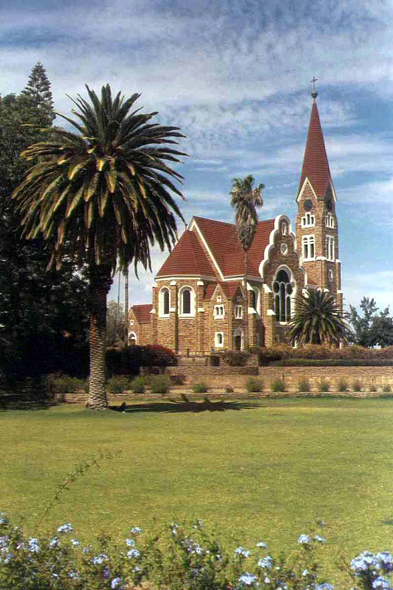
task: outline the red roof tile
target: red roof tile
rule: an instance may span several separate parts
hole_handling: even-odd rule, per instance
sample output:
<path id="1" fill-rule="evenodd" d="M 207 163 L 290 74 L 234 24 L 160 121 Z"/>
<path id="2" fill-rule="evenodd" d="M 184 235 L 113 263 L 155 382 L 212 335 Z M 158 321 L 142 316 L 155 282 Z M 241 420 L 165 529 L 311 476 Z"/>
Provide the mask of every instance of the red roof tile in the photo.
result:
<path id="1" fill-rule="evenodd" d="M 240 281 L 230 281 L 228 282 L 220 282 L 219 284 L 222 289 L 223 293 L 226 295 L 227 299 L 231 299 L 235 296 L 238 291 L 240 287 L 241 283 Z"/>
<path id="2" fill-rule="evenodd" d="M 244 269 L 244 253 L 236 234 L 236 225 L 198 217 L 194 217 L 195 220 L 210 250 L 222 272 L 225 277 L 243 275 Z M 274 219 L 258 222 L 257 229 L 253 243 L 248 254 L 248 275 L 259 276 L 258 268 L 263 258 L 265 248 L 269 241 L 270 234 L 274 227 Z"/>
<path id="3" fill-rule="evenodd" d="M 209 300 L 211 299 L 216 288 L 217 284 L 208 284 L 205 291 L 204 298 L 205 300 Z"/>
<path id="4" fill-rule="evenodd" d="M 321 197 L 325 196 L 326 190 L 329 186 L 329 182 L 332 182 L 323 134 L 316 101 L 314 99 L 311 114 L 309 128 L 302 169 L 299 192 L 303 185 L 305 178 L 308 177 L 317 196 Z"/>
<path id="5" fill-rule="evenodd" d="M 136 319 L 139 323 L 146 323 L 150 322 L 150 313 L 153 307 L 152 304 L 143 304 L 139 305 L 135 305 L 131 307 L 131 311 L 133 311 Z"/>
<path id="6" fill-rule="evenodd" d="M 186 230 L 183 234 L 157 274 L 157 277 L 180 275 L 215 276 L 213 268 L 199 241 L 197 236 L 194 232 Z"/>

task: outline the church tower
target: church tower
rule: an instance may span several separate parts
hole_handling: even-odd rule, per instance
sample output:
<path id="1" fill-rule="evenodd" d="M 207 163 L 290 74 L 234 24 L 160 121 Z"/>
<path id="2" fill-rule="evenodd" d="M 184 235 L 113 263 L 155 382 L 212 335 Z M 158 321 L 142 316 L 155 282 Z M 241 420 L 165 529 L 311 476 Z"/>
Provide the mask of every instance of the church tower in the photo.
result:
<path id="1" fill-rule="evenodd" d="M 298 206 L 298 212 L 296 224 L 296 232 L 298 247 L 301 253 L 303 267 L 306 271 L 309 287 L 326 289 L 336 297 L 337 301 L 342 309 L 341 272 L 341 266 L 339 258 L 338 223 L 336 213 L 336 196 L 330 171 L 316 99 L 318 95 L 314 85 L 312 95 L 313 101 L 309 127 L 297 200 Z M 317 79 L 313 78 L 313 86 Z"/>

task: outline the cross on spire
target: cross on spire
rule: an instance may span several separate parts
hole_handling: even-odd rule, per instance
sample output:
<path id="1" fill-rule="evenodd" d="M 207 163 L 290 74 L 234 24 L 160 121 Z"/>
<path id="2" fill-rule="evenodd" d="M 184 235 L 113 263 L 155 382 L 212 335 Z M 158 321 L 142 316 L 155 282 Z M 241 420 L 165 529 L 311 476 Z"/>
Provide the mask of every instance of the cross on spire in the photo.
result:
<path id="1" fill-rule="evenodd" d="M 313 87 L 311 95 L 315 100 L 318 95 L 318 93 L 315 88 L 315 82 L 318 80 L 314 75 L 312 79 L 310 82 L 312 83 Z"/>

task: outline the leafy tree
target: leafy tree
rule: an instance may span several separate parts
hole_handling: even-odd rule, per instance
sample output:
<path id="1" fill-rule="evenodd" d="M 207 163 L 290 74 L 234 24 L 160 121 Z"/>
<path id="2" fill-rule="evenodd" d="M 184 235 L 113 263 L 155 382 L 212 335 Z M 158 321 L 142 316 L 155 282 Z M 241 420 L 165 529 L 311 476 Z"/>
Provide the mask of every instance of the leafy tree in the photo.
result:
<path id="1" fill-rule="evenodd" d="M 342 315 L 340 308 L 337 304 L 334 296 L 325 291 L 317 290 L 310 290 L 307 295 L 299 294 L 296 299 L 294 316 L 290 325 L 289 337 L 293 345 L 296 342 L 302 345 L 307 344 L 319 344 L 338 345 L 341 341 L 346 342 L 348 338 L 348 327 Z"/>
<path id="2" fill-rule="evenodd" d="M 70 367 L 76 370 L 86 346 L 86 324 L 87 290 L 86 281 L 74 272 L 75 268 L 70 259 L 65 259 L 63 273 L 46 272 L 51 253 L 41 238 L 30 241 L 21 238 L 20 219 L 10 195 L 23 178 L 27 166 L 20 156 L 20 152 L 44 137 L 34 125 L 40 122 L 50 127 L 53 115 L 48 114 L 45 119 L 38 105 L 23 94 L 19 95 L 12 94 L 0 98 L 0 369 L 10 376 L 34 375 L 60 369 L 70 371 Z"/>
<path id="3" fill-rule="evenodd" d="M 35 124 L 46 126 L 48 118 L 52 121 L 54 120 L 55 116 L 53 108 L 54 106 L 50 83 L 45 69 L 39 60 L 32 70 L 27 84 L 22 93 L 25 97 L 29 99 L 38 112 L 38 119 Z"/>
<path id="4" fill-rule="evenodd" d="M 389 306 L 378 314 L 379 309 L 373 298 L 363 297 L 360 303 L 360 313 L 354 306 L 350 305 L 349 319 L 352 329 L 351 339 L 357 344 L 366 347 L 380 346 L 383 347 L 393 345 L 393 319 L 390 315 Z"/>
<path id="5" fill-rule="evenodd" d="M 262 195 L 263 183 L 253 189 L 254 178 L 251 174 L 243 178 L 234 178 L 232 181 L 232 188 L 230 194 L 230 203 L 232 207 L 236 209 L 235 221 L 236 227 L 236 232 L 244 252 L 244 275 L 243 282 L 246 295 L 246 302 L 248 297 L 247 286 L 248 258 L 248 252 L 252 244 L 257 229 L 258 217 L 256 210 L 257 207 L 262 207 L 263 203 Z M 247 350 L 249 346 L 248 325 L 248 304 L 246 304 L 245 339 L 245 347 Z"/>
<path id="6" fill-rule="evenodd" d="M 80 96 L 75 101 L 77 121 L 61 115 L 78 133 L 56 129 L 52 130 L 55 138 L 29 146 L 22 156 L 32 164 L 25 179 L 13 194 L 23 215 L 23 233 L 30 240 L 41 234 L 53 250 L 49 267 L 61 268 L 65 250 L 80 265 L 86 265 L 89 280 L 90 360 L 89 406 L 100 410 L 107 407 L 105 384 L 105 356 L 106 300 L 112 280 L 112 274 L 117 266 L 123 271 L 132 260 L 136 271 L 138 263 L 150 268 L 150 246 L 157 241 L 162 250 L 173 245 L 177 236 L 175 214 L 184 219 L 170 192 L 183 196 L 170 179 L 181 180 L 182 176 L 166 164 L 166 161 L 179 162 L 178 156 L 186 155 L 164 144 L 177 144 L 176 138 L 183 137 L 177 127 L 166 127 L 148 122 L 157 113 L 141 114 L 133 106 L 140 95 L 136 94 L 125 100 L 120 92 L 113 99 L 110 86 L 102 86 L 101 99 L 87 86 L 90 103 Z"/>

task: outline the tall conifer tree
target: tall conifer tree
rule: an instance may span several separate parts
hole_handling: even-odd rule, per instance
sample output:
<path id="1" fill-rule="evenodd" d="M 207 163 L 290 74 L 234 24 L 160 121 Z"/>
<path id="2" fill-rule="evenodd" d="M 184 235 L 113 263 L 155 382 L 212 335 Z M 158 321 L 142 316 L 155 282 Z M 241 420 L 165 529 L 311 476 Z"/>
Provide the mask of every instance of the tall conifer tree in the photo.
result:
<path id="1" fill-rule="evenodd" d="M 39 60 L 32 70 L 27 84 L 22 94 L 29 98 L 37 109 L 39 114 L 39 120 L 38 124 L 47 126 L 47 120 L 49 116 L 50 124 L 54 120 L 55 116 L 53 109 L 54 105 L 51 89 L 51 84 L 46 74 L 46 71 L 42 63 Z"/>

